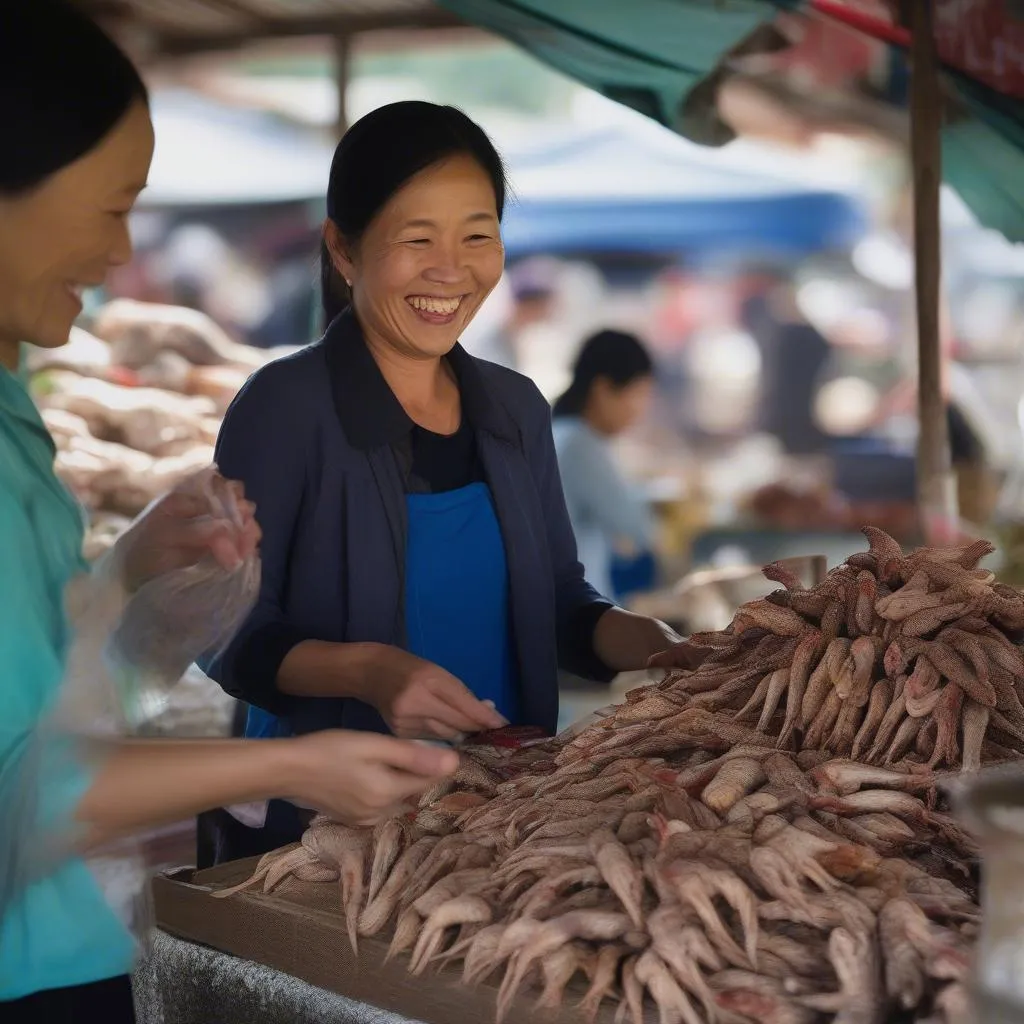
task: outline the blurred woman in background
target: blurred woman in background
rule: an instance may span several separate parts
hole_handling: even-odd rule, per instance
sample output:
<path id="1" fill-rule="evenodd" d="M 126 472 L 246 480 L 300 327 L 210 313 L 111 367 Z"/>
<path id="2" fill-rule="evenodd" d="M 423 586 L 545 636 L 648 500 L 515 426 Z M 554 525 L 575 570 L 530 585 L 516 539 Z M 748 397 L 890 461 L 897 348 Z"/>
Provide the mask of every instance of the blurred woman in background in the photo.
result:
<path id="1" fill-rule="evenodd" d="M 571 385 L 554 405 L 554 438 L 567 505 L 581 559 L 588 577 L 600 592 L 613 595 L 612 567 L 616 557 L 628 560 L 652 552 L 656 523 L 645 500 L 623 476 L 616 463 L 611 448 L 613 440 L 644 419 L 652 399 L 654 367 L 650 355 L 637 337 L 627 333 L 606 329 L 587 339 L 575 362 Z"/>

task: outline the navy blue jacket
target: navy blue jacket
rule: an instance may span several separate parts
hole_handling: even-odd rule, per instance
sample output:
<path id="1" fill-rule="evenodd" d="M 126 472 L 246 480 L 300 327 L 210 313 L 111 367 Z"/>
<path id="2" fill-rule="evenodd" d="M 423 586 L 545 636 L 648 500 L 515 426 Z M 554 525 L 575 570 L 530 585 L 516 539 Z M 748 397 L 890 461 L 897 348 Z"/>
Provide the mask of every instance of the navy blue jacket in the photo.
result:
<path id="1" fill-rule="evenodd" d="M 226 415 L 217 446 L 217 462 L 224 475 L 243 481 L 263 532 L 260 601 L 231 645 L 205 667 L 229 694 L 281 717 L 296 735 L 334 726 L 382 732 L 387 728 L 375 709 L 355 699 L 295 698 L 276 690 L 276 675 L 286 654 L 301 641 L 372 642 L 405 647 L 404 555 L 406 532 L 406 474 L 404 441 L 412 424 L 369 353 L 354 315 L 348 311 L 337 318 L 321 340 L 258 371 L 242 389 Z M 492 493 L 506 549 L 510 580 L 512 629 L 519 663 L 522 722 L 555 731 L 558 711 L 557 669 L 604 680 L 612 675 L 593 653 L 593 633 L 598 617 L 611 605 L 585 581 L 563 495 L 552 437 L 549 406 L 532 381 L 512 371 L 474 358 L 457 345 L 447 358 L 459 382 L 463 413 L 474 428 L 479 456 Z"/>

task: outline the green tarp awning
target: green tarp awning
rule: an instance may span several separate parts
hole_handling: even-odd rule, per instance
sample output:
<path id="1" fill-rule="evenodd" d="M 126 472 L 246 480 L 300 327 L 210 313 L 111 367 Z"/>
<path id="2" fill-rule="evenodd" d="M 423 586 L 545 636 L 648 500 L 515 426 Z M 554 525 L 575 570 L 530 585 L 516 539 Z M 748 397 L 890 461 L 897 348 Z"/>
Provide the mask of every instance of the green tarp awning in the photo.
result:
<path id="1" fill-rule="evenodd" d="M 720 58 L 761 27 L 769 25 L 780 8 L 792 6 L 784 0 L 437 0 L 458 16 L 508 39 L 546 63 L 612 99 L 636 109 L 683 134 L 691 134 L 684 110 L 688 96 L 717 68 Z M 1024 104 L 1001 96 L 973 82 L 953 76 L 972 118 L 950 126 L 945 133 L 945 176 L 984 224 L 1000 231 L 1013 241 L 1024 242 Z"/>

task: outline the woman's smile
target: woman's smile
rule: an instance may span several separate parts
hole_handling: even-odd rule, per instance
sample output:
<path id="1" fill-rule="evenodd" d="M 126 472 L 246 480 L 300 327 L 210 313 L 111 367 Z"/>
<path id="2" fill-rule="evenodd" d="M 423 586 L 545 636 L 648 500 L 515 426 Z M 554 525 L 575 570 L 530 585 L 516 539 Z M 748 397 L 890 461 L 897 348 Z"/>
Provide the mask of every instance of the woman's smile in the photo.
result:
<path id="1" fill-rule="evenodd" d="M 407 302 L 419 319 L 428 324 L 437 325 L 447 325 L 454 321 L 466 296 L 447 297 L 428 295 L 414 295 L 407 298 Z"/>

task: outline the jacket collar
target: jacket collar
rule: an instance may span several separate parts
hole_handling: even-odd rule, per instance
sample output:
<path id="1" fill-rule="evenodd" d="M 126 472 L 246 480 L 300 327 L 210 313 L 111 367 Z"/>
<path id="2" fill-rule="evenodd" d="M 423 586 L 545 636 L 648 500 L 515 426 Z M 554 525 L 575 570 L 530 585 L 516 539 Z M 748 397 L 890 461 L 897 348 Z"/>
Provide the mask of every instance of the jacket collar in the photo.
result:
<path id="1" fill-rule="evenodd" d="M 351 308 L 347 308 L 329 325 L 323 340 L 335 410 L 347 439 L 352 446 L 363 451 L 401 443 L 414 425 L 389 386 L 367 346 L 361 329 Z M 485 431 L 509 443 L 518 443 L 519 435 L 514 422 L 502 403 L 485 381 L 477 360 L 456 344 L 447 357 L 458 383 L 464 414 L 475 429 Z"/>

